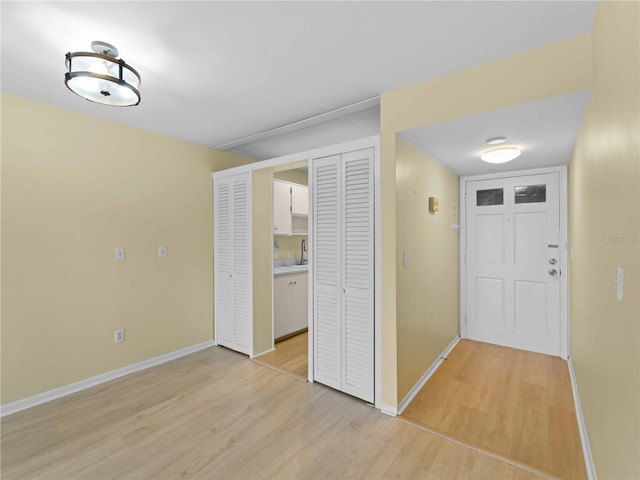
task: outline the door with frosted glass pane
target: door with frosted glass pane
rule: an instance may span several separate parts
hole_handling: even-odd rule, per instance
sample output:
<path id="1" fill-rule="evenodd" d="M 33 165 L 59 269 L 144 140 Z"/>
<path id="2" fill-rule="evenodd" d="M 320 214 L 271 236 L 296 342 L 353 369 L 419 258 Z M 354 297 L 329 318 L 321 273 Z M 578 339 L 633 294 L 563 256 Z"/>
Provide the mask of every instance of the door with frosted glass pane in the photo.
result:
<path id="1" fill-rule="evenodd" d="M 469 339 L 554 355 L 560 355 L 560 276 L 563 270 L 560 264 L 559 199 L 559 175 L 555 173 L 466 182 L 467 233 L 466 238 L 467 268 L 467 333 Z"/>

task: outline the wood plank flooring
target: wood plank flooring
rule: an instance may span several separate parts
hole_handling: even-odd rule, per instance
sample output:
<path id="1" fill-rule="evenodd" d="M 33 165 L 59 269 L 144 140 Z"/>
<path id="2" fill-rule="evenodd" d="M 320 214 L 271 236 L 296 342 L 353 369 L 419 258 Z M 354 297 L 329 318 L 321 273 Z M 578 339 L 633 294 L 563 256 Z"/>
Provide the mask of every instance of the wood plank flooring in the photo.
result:
<path id="1" fill-rule="evenodd" d="M 250 361 L 244 356 L 220 347 L 213 347 L 177 360 L 2 418 L 2 479 L 43 479 L 54 480 L 87 479 L 173 479 L 177 478 L 226 479 L 276 478 L 281 479 L 334 478 L 523 479 L 539 478 L 525 471 L 458 445 L 384 415 L 360 401 L 318 384 L 304 383 Z"/>
<path id="2" fill-rule="evenodd" d="M 465 443 L 514 460 L 561 478 L 574 479 L 586 479 L 586 474 L 567 364 L 560 358 L 467 340 L 462 340 L 402 414 L 402 418 Z"/>
<path id="3" fill-rule="evenodd" d="M 308 377 L 308 332 L 306 331 L 280 341 L 275 344 L 275 350 L 259 356 L 253 359 L 258 363 L 266 365 L 293 375 L 302 380 L 306 381 Z"/>

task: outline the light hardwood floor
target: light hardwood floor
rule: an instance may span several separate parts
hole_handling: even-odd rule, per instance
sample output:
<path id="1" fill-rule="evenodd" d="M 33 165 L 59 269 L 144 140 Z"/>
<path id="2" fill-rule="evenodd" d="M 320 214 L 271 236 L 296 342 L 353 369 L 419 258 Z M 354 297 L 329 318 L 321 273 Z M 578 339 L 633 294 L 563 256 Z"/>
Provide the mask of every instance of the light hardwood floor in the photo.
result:
<path id="1" fill-rule="evenodd" d="M 404 419 L 490 452 L 512 459 L 557 477 L 571 479 L 585 479 L 586 475 L 567 364 L 560 358 L 467 340 L 462 340 L 401 415 Z"/>
<path id="2" fill-rule="evenodd" d="M 308 377 L 308 332 L 305 332 L 289 337 L 275 344 L 275 350 L 259 356 L 253 359 L 258 363 L 266 365 L 293 375 L 298 378 L 305 381 Z"/>
<path id="3" fill-rule="evenodd" d="M 525 471 L 445 440 L 382 414 L 358 400 L 317 384 L 304 383 L 250 361 L 244 356 L 220 347 L 213 347 L 189 356 L 2 418 L 2 479 L 112 479 L 239 478 L 277 478 L 281 479 L 330 478 L 531 479 L 538 478 Z"/>

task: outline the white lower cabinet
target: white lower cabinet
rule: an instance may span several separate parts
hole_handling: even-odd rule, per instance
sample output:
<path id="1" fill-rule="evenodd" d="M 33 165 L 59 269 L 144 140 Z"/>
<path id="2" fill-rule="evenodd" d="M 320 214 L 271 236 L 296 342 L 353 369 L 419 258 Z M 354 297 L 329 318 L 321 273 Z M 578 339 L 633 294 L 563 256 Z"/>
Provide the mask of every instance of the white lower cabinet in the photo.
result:
<path id="1" fill-rule="evenodd" d="M 283 337 L 307 328 L 308 324 L 308 272 L 295 273 L 280 275 L 274 277 L 274 340 Z"/>

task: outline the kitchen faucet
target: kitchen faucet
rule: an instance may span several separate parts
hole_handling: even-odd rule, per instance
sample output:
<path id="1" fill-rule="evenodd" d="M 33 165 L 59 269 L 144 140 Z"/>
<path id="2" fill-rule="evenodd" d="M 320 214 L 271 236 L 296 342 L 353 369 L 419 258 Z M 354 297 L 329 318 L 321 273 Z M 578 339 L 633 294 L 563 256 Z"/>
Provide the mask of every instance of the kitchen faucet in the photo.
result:
<path id="1" fill-rule="evenodd" d="M 304 265 L 304 252 L 307 251 L 308 251 L 306 240 L 304 237 L 301 241 L 301 257 L 299 265 Z"/>

